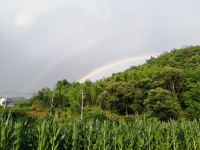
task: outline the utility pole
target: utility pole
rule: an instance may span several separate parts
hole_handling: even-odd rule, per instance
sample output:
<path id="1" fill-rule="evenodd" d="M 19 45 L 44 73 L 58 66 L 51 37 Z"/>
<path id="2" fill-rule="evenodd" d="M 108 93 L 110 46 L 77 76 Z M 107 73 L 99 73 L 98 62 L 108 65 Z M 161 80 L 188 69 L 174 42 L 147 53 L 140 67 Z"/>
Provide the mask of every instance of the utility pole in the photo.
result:
<path id="1" fill-rule="evenodd" d="M 83 118 L 83 106 L 84 100 L 83 102 L 84 98 L 84 93 L 82 89 L 81 91 L 81 97 L 82 95 L 81 102 L 81 121 Z"/>
<path id="2" fill-rule="evenodd" d="M 54 96 L 54 90 L 52 94 L 51 104 L 51 108 L 53 108 Z"/>

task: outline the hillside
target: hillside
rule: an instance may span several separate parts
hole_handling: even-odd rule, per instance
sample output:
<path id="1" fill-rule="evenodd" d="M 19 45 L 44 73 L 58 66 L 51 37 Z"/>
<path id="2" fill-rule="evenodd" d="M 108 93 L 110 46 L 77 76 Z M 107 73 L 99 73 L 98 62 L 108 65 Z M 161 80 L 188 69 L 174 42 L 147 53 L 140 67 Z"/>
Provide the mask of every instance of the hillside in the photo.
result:
<path id="1" fill-rule="evenodd" d="M 184 69 L 187 72 L 193 72 L 194 70 L 198 71 L 199 70 L 200 60 L 199 56 L 200 54 L 200 46 L 192 46 L 194 47 L 189 47 L 181 49 L 174 49 L 170 52 L 166 52 L 156 58 L 152 57 L 149 61 L 148 59 L 145 64 L 140 66 L 134 66 L 127 70 L 123 72 L 115 74 L 113 74 L 113 76 L 107 79 L 108 81 L 113 80 L 127 81 L 128 82 L 134 80 L 139 80 L 143 78 L 151 78 L 153 73 L 157 71 L 158 71 L 164 67 L 172 67 L 180 69 Z"/>
<path id="2" fill-rule="evenodd" d="M 144 64 L 139 66 L 132 66 L 131 68 L 119 73 L 113 74 L 111 77 L 100 80 L 94 83 L 88 80 L 82 84 L 75 82 L 71 83 L 64 79 L 57 82 L 54 92 L 47 88 L 41 89 L 36 95 L 31 98 L 32 108 L 33 106 L 36 110 L 38 105 L 47 108 L 52 108 L 70 111 L 73 114 L 80 114 L 80 105 L 81 97 L 80 90 L 84 90 L 84 104 L 85 108 L 84 110 L 89 116 L 108 117 L 105 112 L 111 112 L 111 118 L 118 116 L 143 115 L 150 117 L 155 117 L 164 120 L 184 118 L 191 119 L 198 119 L 200 115 L 200 76 L 199 78 L 200 70 L 200 46 L 193 46 L 180 49 L 174 49 L 170 52 L 163 53 L 163 54 L 156 58 L 153 57 Z"/>
<path id="3" fill-rule="evenodd" d="M 165 53 L 156 58 L 153 57 L 144 64 L 139 66 L 134 66 L 127 70 L 113 75 L 105 80 L 100 81 L 98 83 L 105 82 L 106 87 L 104 93 L 99 95 L 99 100 L 110 101 L 111 97 L 115 99 L 117 105 L 121 101 L 123 96 L 127 100 L 126 94 L 128 94 L 128 86 L 131 92 L 129 94 L 133 96 L 130 97 L 131 101 L 127 103 L 127 107 L 123 109 L 123 113 L 125 113 L 125 109 L 129 108 L 128 110 L 139 113 L 145 112 L 151 110 L 151 115 L 153 110 L 153 116 L 158 116 L 164 119 L 166 119 L 170 117 L 174 118 L 177 114 L 173 113 L 180 111 L 179 115 L 183 114 L 187 116 L 188 119 L 198 118 L 200 114 L 200 109 L 199 105 L 200 99 L 199 95 L 200 93 L 200 76 L 199 78 L 200 70 L 200 46 L 194 46 L 181 49 L 173 49 L 171 52 Z M 121 95 L 117 95 L 116 96 L 117 92 L 122 92 L 122 88 L 125 92 Z M 122 109 L 124 105 L 118 106 L 117 110 Z M 159 116 L 163 113 L 170 115 L 168 116 Z M 168 108 L 172 108 L 172 112 L 168 112 Z M 164 104 L 169 100 L 170 104 Z"/>

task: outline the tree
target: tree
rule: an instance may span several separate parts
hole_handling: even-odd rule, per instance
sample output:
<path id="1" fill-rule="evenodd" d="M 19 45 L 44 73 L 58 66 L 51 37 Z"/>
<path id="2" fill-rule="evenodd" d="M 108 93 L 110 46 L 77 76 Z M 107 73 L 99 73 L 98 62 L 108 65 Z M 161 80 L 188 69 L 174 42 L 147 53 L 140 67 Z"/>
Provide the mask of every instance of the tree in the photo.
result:
<path id="1" fill-rule="evenodd" d="M 178 102 L 177 98 L 174 97 L 172 93 L 172 92 L 163 89 L 159 87 L 160 88 L 153 89 L 148 92 L 148 96 L 144 103 L 144 104 L 151 115 L 151 116 L 158 117 L 160 120 L 165 121 L 171 119 L 178 119 L 178 118 L 180 114 L 181 108 L 179 103 Z"/>
<path id="2" fill-rule="evenodd" d="M 183 93 L 183 96 L 184 102 L 186 106 L 186 111 L 188 119 L 199 119 L 200 117 L 200 82 L 195 83 L 197 84 L 192 84 L 190 85 L 190 89 L 187 91 Z"/>
<path id="3" fill-rule="evenodd" d="M 51 105 L 52 91 L 48 88 L 44 88 L 42 89 L 41 89 L 35 97 L 34 99 L 35 99 L 40 102 L 41 105 L 41 103 L 45 106 L 50 106 Z"/>
<path id="4" fill-rule="evenodd" d="M 181 69 L 170 67 L 164 67 L 162 70 L 157 72 L 153 78 L 154 82 L 154 83 L 157 87 L 161 87 L 168 90 L 172 92 L 175 97 L 177 96 L 179 92 L 182 87 L 181 88 L 181 84 L 180 84 L 184 74 L 183 70 Z"/>
<path id="5" fill-rule="evenodd" d="M 71 85 L 67 80 L 63 79 L 63 80 L 58 81 L 56 85 L 55 92 L 55 98 L 57 106 L 59 106 L 60 109 L 62 105 L 63 109 L 67 104 L 68 106 L 68 101 L 66 97 L 65 98 L 65 94 L 67 90 L 70 86 Z"/>
<path id="6" fill-rule="evenodd" d="M 66 97 L 68 101 L 68 107 L 72 108 L 70 109 L 73 110 L 75 112 L 80 110 L 80 99 L 81 101 L 80 87 L 76 86 L 77 85 L 72 84 L 72 86 L 70 86 L 64 94 L 65 98 Z"/>
<path id="7" fill-rule="evenodd" d="M 142 106 L 139 104 L 141 104 L 139 100 L 140 99 L 135 99 L 138 98 L 140 96 L 141 92 L 140 90 L 136 90 L 136 86 L 134 84 L 123 82 L 113 82 L 115 83 L 110 83 L 106 88 L 104 92 L 98 96 L 98 99 L 99 103 L 103 109 L 106 109 L 111 110 L 123 115 L 126 114 L 136 113 L 140 112 Z"/>

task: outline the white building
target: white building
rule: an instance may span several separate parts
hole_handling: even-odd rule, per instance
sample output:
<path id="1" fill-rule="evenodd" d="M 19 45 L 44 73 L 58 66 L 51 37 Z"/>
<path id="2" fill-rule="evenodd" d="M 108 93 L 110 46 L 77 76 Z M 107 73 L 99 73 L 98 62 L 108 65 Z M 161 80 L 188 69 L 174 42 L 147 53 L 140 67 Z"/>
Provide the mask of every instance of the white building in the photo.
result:
<path id="1" fill-rule="evenodd" d="M 14 107 L 14 105 L 12 99 L 8 98 L 6 98 L 0 97 L 0 106 L 7 107 Z"/>

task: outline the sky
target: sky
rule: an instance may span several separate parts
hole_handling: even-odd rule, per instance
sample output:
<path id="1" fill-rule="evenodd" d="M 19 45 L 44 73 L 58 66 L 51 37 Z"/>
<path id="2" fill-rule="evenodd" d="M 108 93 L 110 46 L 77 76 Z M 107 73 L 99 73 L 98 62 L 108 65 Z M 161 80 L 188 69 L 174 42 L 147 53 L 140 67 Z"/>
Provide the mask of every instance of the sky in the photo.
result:
<path id="1" fill-rule="evenodd" d="M 70 81 L 83 81 L 88 78 L 94 81 L 103 77 L 108 76 L 115 72 L 121 71 L 135 65 L 145 63 L 146 59 L 172 49 L 192 45 L 200 45 L 200 0 L 194 0 L 123 0 L 51 0 L 0 0 L 0 91 L 0 95 L 12 95 L 10 94 L 23 95 L 32 93 L 46 86 L 53 88 L 57 81 L 65 78 Z"/>

